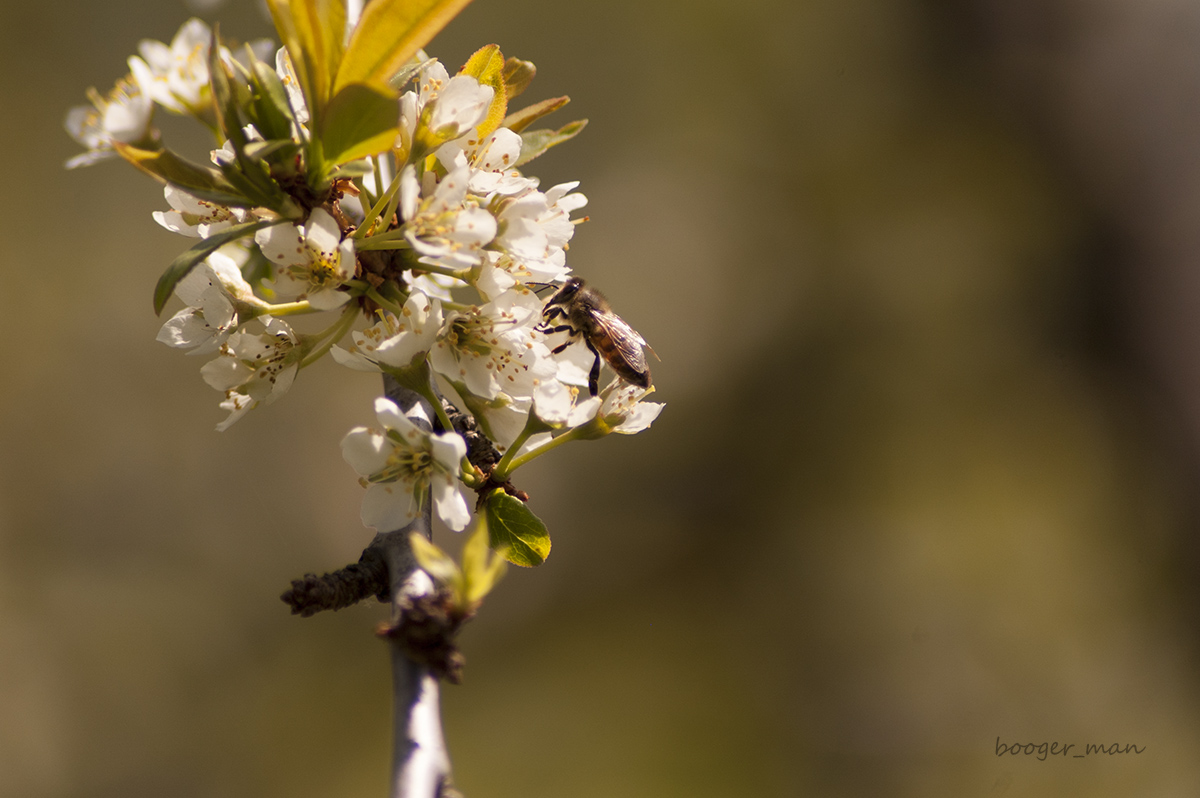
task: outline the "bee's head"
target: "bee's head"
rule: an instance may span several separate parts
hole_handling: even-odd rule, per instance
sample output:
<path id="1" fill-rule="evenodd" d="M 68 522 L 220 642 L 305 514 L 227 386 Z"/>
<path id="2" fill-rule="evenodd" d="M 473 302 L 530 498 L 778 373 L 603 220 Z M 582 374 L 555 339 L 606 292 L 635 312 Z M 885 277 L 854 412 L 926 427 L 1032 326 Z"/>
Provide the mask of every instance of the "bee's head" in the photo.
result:
<path id="1" fill-rule="evenodd" d="M 578 293 L 585 283 L 581 278 L 575 277 L 570 277 L 559 291 L 553 295 L 547 303 L 547 305 L 559 305 L 569 303 Z"/>

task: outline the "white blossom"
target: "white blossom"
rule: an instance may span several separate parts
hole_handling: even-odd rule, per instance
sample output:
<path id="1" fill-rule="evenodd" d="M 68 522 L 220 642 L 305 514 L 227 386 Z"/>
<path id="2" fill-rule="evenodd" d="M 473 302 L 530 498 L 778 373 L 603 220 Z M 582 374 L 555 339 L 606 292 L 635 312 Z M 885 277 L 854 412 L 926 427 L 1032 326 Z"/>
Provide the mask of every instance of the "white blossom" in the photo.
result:
<path id="1" fill-rule="evenodd" d="M 201 375 L 210 386 L 225 393 L 225 399 L 219 406 L 230 411 L 230 416 L 216 428 L 222 432 L 255 407 L 272 403 L 285 393 L 294 381 L 301 355 L 297 346 L 298 338 L 286 323 L 276 318 L 271 318 L 265 325 L 266 331 L 259 335 L 243 330 L 234 333 L 220 348 L 220 356 L 201 367 Z"/>
<path id="2" fill-rule="evenodd" d="M 406 301 L 399 318 L 386 312 L 378 323 L 352 335 L 355 344 L 347 351 L 335 346 L 332 350 L 333 357 L 340 364 L 360 371 L 379 371 L 381 365 L 396 368 L 408 367 L 416 357 L 428 351 L 432 347 L 443 322 L 441 303 L 436 299 L 430 299 L 419 291 L 414 290 Z"/>
<path id="3" fill-rule="evenodd" d="M 634 434 L 648 428 L 657 417 L 665 405 L 661 403 L 649 403 L 641 400 L 652 391 L 616 380 L 601 396 L 588 398 L 571 409 L 567 422 L 567 427 L 577 427 L 597 419 L 603 422 L 606 431 L 624 434 Z"/>
<path id="4" fill-rule="evenodd" d="M 436 434 L 423 430 L 412 418 L 426 419 L 418 404 L 408 417 L 389 399 L 381 397 L 375 400 L 376 415 L 383 429 L 360 427 L 351 430 L 342 441 L 343 454 L 367 489 L 361 511 L 363 523 L 382 532 L 401 528 L 420 514 L 426 489 L 431 489 L 437 515 L 453 530 L 460 531 L 467 525 L 470 515 L 465 501 L 457 486 L 461 460 L 466 456 L 466 444 L 458 434 L 451 432 Z"/>
<path id="5" fill-rule="evenodd" d="M 210 88 L 208 59 L 212 40 L 212 31 L 203 21 L 193 18 L 183 24 L 169 45 L 153 40 L 143 40 L 139 45 L 140 56 L 131 56 L 128 61 L 131 72 L 153 100 L 170 111 L 181 114 L 201 114 L 209 104 Z"/>
<path id="6" fill-rule="evenodd" d="M 539 381 L 553 377 L 558 369 L 535 327 L 540 318 L 541 302 L 529 291 L 510 291 L 485 305 L 450 315 L 430 355 L 430 361 L 434 369 L 452 383 L 485 400 L 492 400 L 502 393 L 510 397 L 530 397 Z"/>
<path id="7" fill-rule="evenodd" d="M 423 192 L 413 168 L 410 164 L 401 175 L 400 196 L 400 209 L 405 222 L 405 237 L 422 261 L 454 269 L 471 268 L 482 261 L 482 247 L 491 241 L 496 233 L 496 219 L 488 211 L 467 202 L 469 168 L 465 165 L 451 172 L 435 185 L 430 185 L 432 173 L 427 173 L 428 179 Z"/>
<path id="8" fill-rule="evenodd" d="M 493 88 L 481 84 L 472 76 L 460 75 L 450 78 L 444 66 L 436 60 L 432 60 L 420 68 L 417 91 L 408 91 L 401 96 L 397 148 L 410 153 L 416 141 L 421 140 L 424 146 L 435 147 L 445 142 L 467 134 L 486 119 L 494 94 Z"/>
<path id="9" fill-rule="evenodd" d="M 498 217 L 498 232 L 493 245 L 502 254 L 493 264 L 524 282 L 561 282 L 569 273 L 566 263 L 566 247 L 574 232 L 575 224 L 570 218 L 571 212 L 585 206 L 587 201 L 584 195 L 571 192 L 578 182 L 559 184 L 546 192 L 531 190 L 501 202 Z"/>
<path id="10" fill-rule="evenodd" d="M 210 201 L 198 198 L 168 183 L 164 188 L 164 196 L 172 210 L 164 212 L 158 211 L 152 213 L 154 220 L 165 229 L 185 236 L 204 238 L 248 219 L 248 213 L 243 209 L 226 207 Z"/>
<path id="11" fill-rule="evenodd" d="M 538 185 L 538 179 L 523 176 L 514 165 L 520 157 L 523 141 L 519 134 L 507 128 L 499 128 L 483 139 L 478 138 L 474 131 L 441 146 L 435 154 L 448 171 L 465 164 L 470 166 L 469 190 L 480 197 L 489 197 L 493 195 L 511 196 L 535 189 Z"/>
<path id="12" fill-rule="evenodd" d="M 263 254 L 276 268 L 273 289 L 282 297 L 293 300 L 307 300 L 315 309 L 326 310 L 337 308 L 349 300 L 349 295 L 337 289 L 355 275 L 355 260 L 352 238 L 343 239 L 337 223 L 329 213 L 317 207 L 310 214 L 304 225 L 282 224 L 261 229 L 255 235 L 255 240 Z"/>
<path id="13" fill-rule="evenodd" d="M 186 275 L 175 287 L 175 294 L 188 305 L 164 324 L 156 339 L 173 347 L 193 350 L 188 354 L 206 354 L 217 350 L 240 325 L 239 317 L 252 306 L 265 307 L 264 303 L 256 297 L 241 273 L 239 262 L 245 260 L 246 250 L 237 244 L 228 244 L 209 255 L 207 259 Z"/>
<path id="14" fill-rule="evenodd" d="M 68 133 L 78 142 L 87 148 L 86 152 L 69 159 L 65 164 L 68 169 L 89 165 L 116 156 L 112 142 L 128 144 L 142 141 L 151 135 L 150 121 L 153 107 L 150 98 L 136 80 L 129 76 L 119 81 L 107 96 L 102 96 L 93 89 L 88 92 L 92 105 L 77 106 L 69 110 L 64 125 Z"/>

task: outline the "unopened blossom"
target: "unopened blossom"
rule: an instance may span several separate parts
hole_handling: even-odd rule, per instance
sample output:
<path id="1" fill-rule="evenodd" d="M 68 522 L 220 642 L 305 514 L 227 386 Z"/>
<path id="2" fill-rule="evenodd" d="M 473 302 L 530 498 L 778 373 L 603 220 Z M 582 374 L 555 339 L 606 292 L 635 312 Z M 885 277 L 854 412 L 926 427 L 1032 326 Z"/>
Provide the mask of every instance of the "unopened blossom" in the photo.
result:
<path id="1" fill-rule="evenodd" d="M 405 303 L 400 317 L 385 312 L 380 321 L 367 329 L 353 334 L 354 343 L 348 351 L 335 346 L 331 353 L 338 363 L 360 371 L 380 371 L 381 367 L 404 368 L 412 364 L 413 360 L 427 352 L 433 346 L 443 322 L 440 300 L 430 298 L 415 289 Z"/>
<path id="2" fill-rule="evenodd" d="M 360 482 L 367 488 L 361 511 L 363 523 L 382 532 L 401 528 L 421 514 L 426 490 L 431 490 L 436 513 L 452 530 L 459 531 L 467 526 L 470 516 L 466 503 L 458 489 L 460 464 L 466 453 L 466 444 L 458 434 L 451 432 L 436 434 L 427 431 L 414 422 L 413 417 L 428 421 L 417 404 L 410 419 L 392 400 L 380 396 L 375 402 L 376 415 L 383 429 L 359 427 L 350 431 L 342 441 L 343 456 L 360 476 Z"/>
<path id="3" fill-rule="evenodd" d="M 512 398 L 530 397 L 539 380 L 554 377 L 557 366 L 550 356 L 550 351 L 535 328 L 540 318 L 541 303 L 532 292 L 511 291 L 484 305 L 451 315 L 430 354 L 430 361 L 435 371 L 475 396 L 487 400 L 495 399 L 501 392 Z"/>
<path id="4" fill-rule="evenodd" d="M 496 219 L 486 210 L 466 201 L 470 168 L 463 164 L 434 185 L 432 172 L 427 173 L 426 186 L 421 186 L 411 165 L 401 174 L 400 193 L 400 209 L 405 222 L 405 237 L 422 261 L 453 269 L 465 269 L 479 264 L 482 259 L 482 248 L 492 240 L 496 233 Z"/>
<path id="5" fill-rule="evenodd" d="M 247 220 L 248 214 L 244 209 L 227 207 L 210 201 L 198 198 L 168 183 L 164 188 L 164 197 L 173 210 L 167 211 L 157 211 L 152 213 L 154 220 L 167 230 L 191 237 L 206 238 L 210 235 Z"/>
<path id="6" fill-rule="evenodd" d="M 265 333 L 256 334 L 243 330 L 234 333 L 220 348 L 220 356 L 201 367 L 201 375 L 210 386 L 225 393 L 225 399 L 219 406 L 230 411 L 230 416 L 216 428 L 222 432 L 255 407 L 272 403 L 285 393 L 294 381 L 302 353 L 297 346 L 298 338 L 286 323 L 276 318 L 271 318 L 265 325 Z"/>
<path id="7" fill-rule="evenodd" d="M 290 57 L 285 47 L 280 47 L 276 54 L 276 72 L 287 93 L 288 101 L 297 123 L 303 125 L 309 121 L 309 112 Z"/>
<path id="8" fill-rule="evenodd" d="M 64 127 L 74 139 L 87 148 L 86 152 L 69 159 L 66 163 L 68 169 L 89 165 L 116 156 L 113 142 L 128 144 L 141 142 L 151 136 L 150 124 L 153 106 L 150 98 L 131 75 L 119 81 L 106 97 L 91 89 L 88 93 L 92 105 L 75 106 L 68 112 Z"/>
<path id="9" fill-rule="evenodd" d="M 263 254 L 275 267 L 274 290 L 283 298 L 308 301 L 312 307 L 321 310 L 335 309 L 350 299 L 348 293 L 337 290 L 356 273 L 353 241 L 349 238 L 343 239 L 338 224 L 328 212 L 318 207 L 313 210 L 303 225 L 281 224 L 259 230 L 255 235 L 255 240 Z"/>
<path id="10" fill-rule="evenodd" d="M 183 24 L 169 45 L 153 40 L 143 40 L 139 45 L 140 56 L 131 56 L 128 61 L 131 72 L 153 100 L 170 111 L 181 114 L 202 114 L 210 104 L 209 53 L 212 42 L 212 31 L 203 21 L 193 18 Z"/>
<path id="11" fill-rule="evenodd" d="M 210 254 L 207 259 L 189 272 L 175 287 L 175 294 L 189 306 L 177 313 L 163 325 L 156 339 L 173 347 L 192 350 L 188 354 L 206 354 L 217 350 L 239 326 L 241 320 L 255 307 L 263 308 L 267 305 L 254 296 L 252 289 L 242 276 L 239 261 L 245 261 L 246 251 L 237 244 L 230 244 Z"/>

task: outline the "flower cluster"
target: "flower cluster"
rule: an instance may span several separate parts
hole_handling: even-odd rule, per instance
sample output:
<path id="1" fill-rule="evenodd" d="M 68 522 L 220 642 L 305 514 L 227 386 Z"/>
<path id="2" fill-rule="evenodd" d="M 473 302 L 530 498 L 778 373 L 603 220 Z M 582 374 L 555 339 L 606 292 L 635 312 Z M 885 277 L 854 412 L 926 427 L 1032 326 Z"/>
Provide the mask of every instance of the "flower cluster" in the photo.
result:
<path id="1" fill-rule="evenodd" d="M 205 381 L 223 395 L 223 431 L 258 406 L 278 400 L 302 371 L 330 352 L 335 362 L 353 370 L 384 373 L 426 400 L 406 409 L 383 397 L 374 406 L 379 426 L 355 428 L 343 440 L 343 454 L 366 488 L 363 523 L 382 531 L 401 527 L 431 502 L 439 518 L 457 531 L 472 518 L 462 487 L 479 492 L 478 507 L 508 506 L 519 492 L 511 485 L 512 470 L 566 442 L 645 429 L 662 408 L 642 400 L 651 390 L 637 334 L 614 316 L 641 364 L 636 385 L 618 374 L 600 390 L 594 374 L 613 348 L 601 339 L 604 317 L 583 325 L 578 314 L 612 312 L 590 307 L 556 314 L 576 321 L 553 324 L 538 290 L 556 289 L 572 275 L 565 256 L 586 199 L 571 182 L 545 189 L 521 167 L 579 132 L 584 120 L 554 130 L 530 126 L 568 102 L 557 97 L 515 110 L 509 104 L 529 86 L 536 69 L 491 45 L 476 52 L 455 75 L 416 48 L 369 60 L 360 51 L 389 48 L 366 27 L 351 28 L 344 48 L 314 49 L 276 2 L 272 7 L 284 46 L 227 47 L 198 19 L 187 22 L 169 45 L 145 40 L 115 90 L 68 114 L 66 128 L 86 149 L 69 168 L 119 156 L 163 182 L 166 209 L 153 215 L 159 226 L 189 239 L 190 248 L 162 275 L 154 298 L 159 312 L 173 293 L 185 306 L 163 324 L 158 340 L 192 354 L 213 356 L 200 370 Z M 196 118 L 216 136 L 209 163 L 195 163 L 164 147 L 152 120 L 156 109 Z M 468 456 L 463 419 L 481 436 L 490 458 Z M 324 314 L 326 324 L 301 325 L 296 319 Z"/>

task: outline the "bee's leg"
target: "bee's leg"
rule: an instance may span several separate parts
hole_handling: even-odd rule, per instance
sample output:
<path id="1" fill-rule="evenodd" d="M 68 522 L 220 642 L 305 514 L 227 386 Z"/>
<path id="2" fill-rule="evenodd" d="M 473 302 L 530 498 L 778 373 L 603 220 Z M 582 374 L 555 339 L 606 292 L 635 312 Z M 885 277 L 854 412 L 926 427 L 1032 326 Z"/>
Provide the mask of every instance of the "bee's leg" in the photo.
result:
<path id="1" fill-rule="evenodd" d="M 561 317 L 566 317 L 566 311 L 560 306 L 552 306 L 544 312 L 545 319 L 548 321 Z"/>
<path id="2" fill-rule="evenodd" d="M 559 317 L 566 318 L 566 313 L 564 309 L 558 306 L 554 306 L 547 309 L 543 312 L 543 322 L 538 325 L 538 329 L 542 330 L 543 332 L 547 331 L 547 327 L 548 323 Z"/>
<path id="3" fill-rule="evenodd" d="M 567 341 L 550 351 L 553 354 L 559 354 L 567 348 L 573 342 L 577 332 L 571 325 L 562 325 L 557 327 L 542 329 L 542 333 L 551 334 L 566 331 L 570 332 L 571 334 Z"/>
<path id="4" fill-rule="evenodd" d="M 598 395 L 598 384 L 601 360 L 601 356 L 590 340 L 585 336 L 583 339 L 587 347 L 594 356 L 594 362 L 589 374 L 589 387 L 590 395 L 594 397 Z"/>

